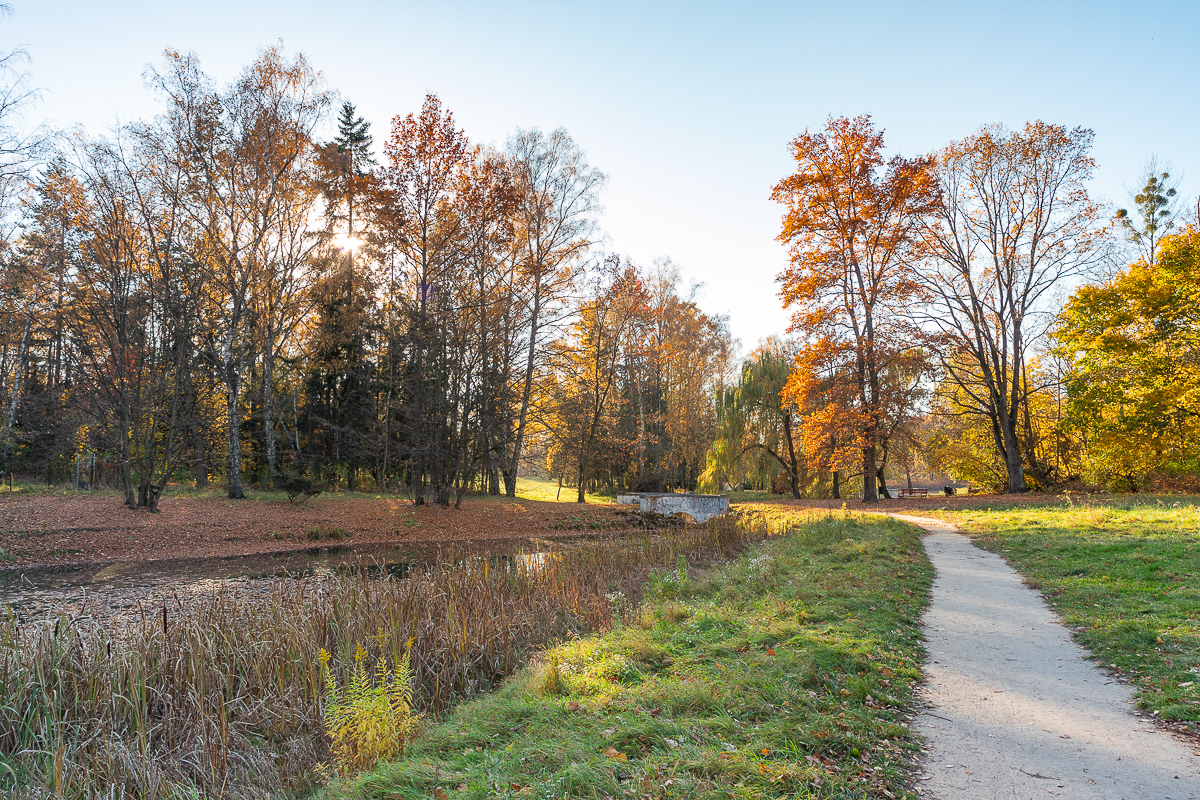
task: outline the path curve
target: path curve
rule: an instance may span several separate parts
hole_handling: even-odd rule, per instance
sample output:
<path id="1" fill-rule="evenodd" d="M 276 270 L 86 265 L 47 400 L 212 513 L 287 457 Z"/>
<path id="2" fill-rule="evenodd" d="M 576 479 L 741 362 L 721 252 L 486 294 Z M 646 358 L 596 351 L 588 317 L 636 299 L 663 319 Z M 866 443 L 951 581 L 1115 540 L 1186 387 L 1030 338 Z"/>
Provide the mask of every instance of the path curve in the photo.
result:
<path id="1" fill-rule="evenodd" d="M 891 513 L 928 531 L 923 541 L 936 572 L 931 605 L 923 621 L 927 647 L 926 682 L 921 694 L 925 707 L 912 726 L 926 741 L 929 752 L 923 755 L 924 769 L 917 782 L 921 796 L 938 800 L 979 800 L 1056 797 L 1085 800 L 1200 800 L 1200 758 L 1188 745 L 1156 727 L 1150 715 L 1135 710 L 1132 690 L 1108 676 L 1071 637 L 1056 615 L 1001 557 L 978 548 L 952 524 L 927 518 Z"/>

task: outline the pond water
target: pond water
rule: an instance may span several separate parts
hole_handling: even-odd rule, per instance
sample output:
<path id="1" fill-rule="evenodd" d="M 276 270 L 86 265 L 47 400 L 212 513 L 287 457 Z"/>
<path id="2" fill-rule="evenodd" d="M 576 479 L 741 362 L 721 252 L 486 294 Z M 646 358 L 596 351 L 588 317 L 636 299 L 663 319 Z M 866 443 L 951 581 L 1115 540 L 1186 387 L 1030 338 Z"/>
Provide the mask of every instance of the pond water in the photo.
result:
<path id="1" fill-rule="evenodd" d="M 320 546 L 300 550 L 221 557 L 36 567 L 0 570 L 0 610 L 7 606 L 20 618 L 80 609 L 86 601 L 116 613 L 160 596 L 211 590 L 220 586 L 264 583 L 277 578 L 294 578 L 335 573 L 403 577 L 413 568 L 448 558 L 476 557 L 507 558 L 519 553 L 536 554 L 571 546 L 558 540 L 536 539 L 445 542 L 435 546 L 381 544 Z"/>

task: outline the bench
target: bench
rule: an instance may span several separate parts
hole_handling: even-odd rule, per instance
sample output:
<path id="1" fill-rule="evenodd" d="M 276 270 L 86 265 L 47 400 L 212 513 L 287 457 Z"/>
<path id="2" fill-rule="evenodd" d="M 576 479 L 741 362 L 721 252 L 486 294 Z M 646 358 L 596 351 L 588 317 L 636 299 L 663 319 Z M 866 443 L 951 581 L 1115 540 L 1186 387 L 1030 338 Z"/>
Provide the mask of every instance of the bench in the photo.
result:
<path id="1" fill-rule="evenodd" d="M 927 488 L 911 488 L 913 489 L 903 488 L 898 490 L 898 497 L 902 499 L 905 498 L 909 498 L 926 497 L 928 492 Z"/>

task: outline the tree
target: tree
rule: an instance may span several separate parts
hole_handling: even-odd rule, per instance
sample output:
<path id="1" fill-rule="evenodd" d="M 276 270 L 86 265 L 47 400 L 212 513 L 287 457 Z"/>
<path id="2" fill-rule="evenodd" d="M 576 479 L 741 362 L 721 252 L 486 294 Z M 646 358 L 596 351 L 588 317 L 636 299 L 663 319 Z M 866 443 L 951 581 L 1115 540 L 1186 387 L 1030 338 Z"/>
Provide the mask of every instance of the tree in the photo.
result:
<path id="1" fill-rule="evenodd" d="M 508 158 L 491 148 L 477 148 L 469 165 L 461 171 L 458 193 L 462 223 L 463 309 L 468 310 L 466 324 L 470 326 L 472 386 L 469 390 L 473 398 L 464 411 L 464 425 L 477 440 L 461 448 L 460 470 L 473 471 L 477 466 L 482 472 L 487 493 L 497 495 L 501 492 L 501 474 L 508 468 L 505 444 L 511 440 L 515 407 L 514 390 L 519 371 L 519 340 L 523 316 L 519 294 L 522 284 L 514 266 L 516 191 Z"/>
<path id="2" fill-rule="evenodd" d="M 318 165 L 321 172 L 321 182 L 326 201 L 326 214 L 332 230 L 343 218 L 346 223 L 347 239 L 353 238 L 355 231 L 355 206 L 357 198 L 369 192 L 373 178 L 373 170 L 377 165 L 371 150 L 373 143 L 369 122 L 356 114 L 355 106 L 346 100 L 342 105 L 338 121 L 338 134 L 332 142 L 318 149 Z"/>
<path id="3" fill-rule="evenodd" d="M 220 92 L 213 91 L 195 56 L 168 50 L 164 66 L 150 78 L 168 100 L 166 119 L 176 157 L 187 160 L 186 209 L 195 234 L 188 246 L 194 263 L 204 272 L 208 293 L 205 312 L 204 346 L 224 385 L 228 495 L 232 499 L 244 497 L 240 405 L 245 377 L 258 354 L 266 354 L 265 386 L 269 388 L 275 350 L 288 323 L 280 315 L 290 303 L 273 294 L 282 291 L 300 297 L 298 265 L 305 258 L 307 212 L 315 199 L 309 166 L 313 131 L 332 99 L 320 76 L 301 53 L 289 62 L 279 47 L 265 48 L 233 85 Z"/>
<path id="4" fill-rule="evenodd" d="M 743 362 L 739 383 L 717 394 L 718 421 L 716 434 L 710 449 L 706 483 L 718 490 L 727 477 L 740 481 L 747 471 L 743 462 L 754 459 L 759 454 L 765 455 L 769 468 L 762 477 L 769 479 L 780 470 L 786 475 L 793 498 L 798 499 L 809 489 L 812 480 L 800 435 L 799 410 L 792 402 L 784 400 L 783 395 L 794 360 L 795 343 L 773 337 L 765 342 Z"/>
<path id="5" fill-rule="evenodd" d="M 999 125 L 985 126 L 967 139 L 952 143 L 937 155 L 942 198 L 925 226 L 927 267 L 922 273 L 929 305 L 923 321 L 940 332 L 939 361 L 953 388 L 944 398 L 951 409 L 987 417 L 995 447 L 1005 464 L 1008 493 L 1026 492 L 1026 468 L 1045 474 L 1035 452 L 1029 397 L 1038 388 L 1027 370 L 1029 353 L 1050 320 L 1046 307 L 1054 289 L 1068 279 L 1083 274 L 1102 257 L 1103 230 L 1099 223 L 1100 208 L 1089 199 L 1085 184 L 1096 166 L 1090 154 L 1094 134 L 1085 128 L 1068 129 L 1038 121 L 1014 132 Z"/>
<path id="6" fill-rule="evenodd" d="M 1128 241 L 1136 246 L 1145 260 L 1150 266 L 1154 265 L 1158 247 L 1163 236 L 1169 234 L 1174 227 L 1176 214 L 1175 202 L 1178 181 L 1172 178 L 1167 168 L 1160 168 L 1156 158 L 1151 157 L 1143 170 L 1144 185 L 1140 192 L 1133 196 L 1134 207 L 1141 221 L 1135 223 L 1127 209 L 1121 208 L 1116 213 L 1116 221 Z"/>
<path id="7" fill-rule="evenodd" d="M 583 258 L 593 244 L 597 229 L 595 216 L 599 210 L 598 195 L 607 177 L 589 165 L 584 155 L 566 131 L 560 128 L 547 136 L 538 130 L 520 130 L 509 140 L 506 147 L 517 195 L 515 221 L 517 226 L 516 267 L 521 285 L 520 296 L 525 305 L 524 323 L 527 331 L 524 371 L 511 442 L 506 442 L 507 455 L 504 474 L 506 496 L 515 497 L 516 478 L 525 445 L 526 429 L 538 363 L 543 351 L 544 339 L 556 308 L 562 305 L 577 281 Z"/>
<path id="8" fill-rule="evenodd" d="M 618 423 L 622 402 L 619 384 L 627 338 L 638 316 L 645 311 L 647 292 L 641 276 L 628 264 L 622 267 L 617 256 L 609 256 L 590 297 L 584 299 L 578 309 L 569 335 L 552 343 L 551 368 L 540 390 L 539 424 L 549 433 L 553 443 L 551 458 L 574 466 L 578 502 L 585 502 L 586 484 L 594 466 L 629 459 L 633 444 L 621 436 Z"/>
<path id="9" fill-rule="evenodd" d="M 793 309 L 790 331 L 798 335 L 799 352 L 785 399 L 813 396 L 815 384 L 824 383 L 828 407 L 816 411 L 841 440 L 839 447 L 857 449 L 864 477 L 878 474 L 877 455 L 897 403 L 888 396 L 884 376 L 895 365 L 913 359 L 913 343 L 921 340 L 923 332 L 904 315 L 920 291 L 911 269 L 920 221 L 936 207 L 938 197 L 932 159 L 926 157 L 882 159 L 883 135 L 873 127 L 868 115 L 855 118 L 830 118 L 823 133 L 804 132 L 790 144 L 797 171 L 774 186 L 772 198 L 787 207 L 779 240 L 789 245 L 791 264 L 779 277 L 784 307 Z M 864 480 L 864 502 L 878 501 L 875 480 Z"/>
<path id="10" fill-rule="evenodd" d="M 392 358 L 404 357 L 403 377 L 408 457 L 414 469 L 411 479 L 417 504 L 425 503 L 425 490 L 431 489 L 438 504 L 447 505 L 455 476 L 454 455 L 447 446 L 454 412 L 451 397 L 462 388 L 458 349 L 452 339 L 457 330 L 456 303 L 460 264 L 459 238 L 461 218 L 456 207 L 460 172 L 468 165 L 471 155 L 468 139 L 435 95 L 427 95 L 419 118 L 411 114 L 393 119 L 392 132 L 385 146 L 386 165 L 379 181 L 375 206 L 375 228 L 387 258 L 386 306 Z"/>
<path id="11" fill-rule="evenodd" d="M 1190 225 L 1181 232 L 1163 237 L 1153 264 L 1145 257 L 1108 282 L 1079 286 L 1061 313 L 1053 333 L 1060 353 L 1072 363 L 1068 378 L 1070 423 L 1087 436 L 1084 471 L 1091 480 L 1134 492 L 1146 487 L 1155 476 L 1200 475 L 1200 313 L 1200 230 Z"/>
<path id="12" fill-rule="evenodd" d="M 694 285 L 686 297 L 680 293 L 680 270 L 668 259 L 661 259 L 645 279 L 648 298 L 644 311 L 631 324 L 622 377 L 626 413 L 621 423 L 627 437 L 637 442 L 637 463 L 616 468 L 624 484 L 639 491 L 660 491 L 679 486 L 694 490 L 702 472 L 707 451 L 713 439 L 716 422 L 712 397 L 727 375 L 731 346 L 724 318 L 705 314 L 693 299 L 699 287 Z"/>
<path id="13" fill-rule="evenodd" d="M 39 97 L 39 91 L 30 87 L 29 55 L 24 49 L 17 48 L 0 53 L 0 191 L 4 199 L 12 199 L 12 191 L 26 176 L 31 162 L 47 147 L 49 137 L 41 126 L 28 130 L 24 129 L 24 111 Z M 11 4 L 0 4 L 0 18 L 12 15 Z"/>

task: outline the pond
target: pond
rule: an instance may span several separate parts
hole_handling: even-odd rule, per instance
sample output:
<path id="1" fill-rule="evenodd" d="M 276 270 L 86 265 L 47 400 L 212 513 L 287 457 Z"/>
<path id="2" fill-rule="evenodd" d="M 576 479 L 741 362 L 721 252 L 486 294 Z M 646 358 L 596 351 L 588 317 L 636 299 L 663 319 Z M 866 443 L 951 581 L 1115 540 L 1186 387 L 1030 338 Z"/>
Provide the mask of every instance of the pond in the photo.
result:
<path id="1" fill-rule="evenodd" d="M 563 549 L 582 540 L 574 537 L 570 542 L 551 539 L 525 539 L 442 542 L 436 545 L 348 544 L 236 556 L 35 567 L 0 570 L 0 610 L 7 606 L 18 618 L 27 619 L 65 611 L 74 614 L 84 610 L 98 616 L 118 615 L 141 605 L 229 586 L 260 590 L 274 580 L 336 573 L 404 577 L 411 569 L 444 560 L 471 557 L 506 559 L 515 556 L 536 558 L 538 553 Z"/>

